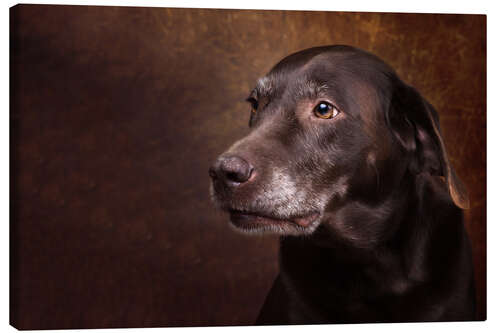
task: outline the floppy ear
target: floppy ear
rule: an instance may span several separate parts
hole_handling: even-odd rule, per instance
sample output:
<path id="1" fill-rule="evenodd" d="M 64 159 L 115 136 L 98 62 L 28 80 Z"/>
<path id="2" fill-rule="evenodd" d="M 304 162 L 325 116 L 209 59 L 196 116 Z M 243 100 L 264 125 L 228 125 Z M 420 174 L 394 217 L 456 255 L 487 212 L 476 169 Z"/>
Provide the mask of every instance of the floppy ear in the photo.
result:
<path id="1" fill-rule="evenodd" d="M 463 209 L 469 208 L 469 201 L 467 191 L 465 187 L 456 174 L 449 161 L 441 134 L 439 124 L 439 119 L 436 110 L 413 88 L 401 82 L 399 82 L 397 87 L 393 93 L 388 116 L 389 125 L 396 139 L 402 146 L 412 157 L 409 166 L 410 171 L 416 174 L 426 172 L 430 174 L 444 177 L 450 194 L 452 199 L 457 206 Z"/>

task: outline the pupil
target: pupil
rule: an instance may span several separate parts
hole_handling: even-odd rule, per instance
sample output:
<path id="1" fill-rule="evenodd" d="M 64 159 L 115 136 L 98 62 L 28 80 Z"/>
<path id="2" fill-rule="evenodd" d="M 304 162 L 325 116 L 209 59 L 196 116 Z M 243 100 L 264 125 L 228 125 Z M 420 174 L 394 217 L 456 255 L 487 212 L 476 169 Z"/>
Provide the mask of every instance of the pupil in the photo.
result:
<path id="1" fill-rule="evenodd" d="M 326 104 L 322 103 L 319 106 L 319 110 L 321 114 L 323 114 L 327 113 L 328 109 L 328 106 Z"/>

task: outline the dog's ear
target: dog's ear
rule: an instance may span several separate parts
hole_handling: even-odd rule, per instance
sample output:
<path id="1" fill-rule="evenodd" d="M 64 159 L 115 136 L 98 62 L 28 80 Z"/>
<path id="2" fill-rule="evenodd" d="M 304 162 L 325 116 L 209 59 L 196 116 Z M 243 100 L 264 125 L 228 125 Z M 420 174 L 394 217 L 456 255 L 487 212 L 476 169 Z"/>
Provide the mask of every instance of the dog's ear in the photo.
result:
<path id="1" fill-rule="evenodd" d="M 409 165 L 410 171 L 416 174 L 423 172 L 444 177 L 450 194 L 452 199 L 457 206 L 463 209 L 469 208 L 469 201 L 467 191 L 465 187 L 456 174 L 449 161 L 441 134 L 439 124 L 439 118 L 435 109 L 413 88 L 399 81 L 391 99 L 391 105 L 387 116 L 390 128 L 396 139 L 409 154 L 412 158 Z"/>

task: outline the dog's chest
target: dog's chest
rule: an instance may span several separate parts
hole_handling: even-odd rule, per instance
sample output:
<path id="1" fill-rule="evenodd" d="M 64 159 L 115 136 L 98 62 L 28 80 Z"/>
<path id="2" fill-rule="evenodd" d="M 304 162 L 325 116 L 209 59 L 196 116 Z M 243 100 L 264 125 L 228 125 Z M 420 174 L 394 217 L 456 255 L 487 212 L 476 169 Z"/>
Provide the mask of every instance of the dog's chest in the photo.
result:
<path id="1" fill-rule="evenodd" d="M 280 265 L 281 271 L 280 275 L 288 295 L 289 303 L 289 314 L 293 322 L 311 321 L 319 323 L 334 322 L 358 322 L 359 318 L 376 321 L 381 319 L 392 317 L 392 311 L 398 311 L 387 304 L 393 304 L 392 300 L 401 296 L 401 292 L 392 289 L 394 285 L 401 289 L 405 289 L 405 281 L 393 276 L 385 276 L 374 271 L 370 268 L 338 261 L 327 252 L 302 244 L 293 242 L 286 244 L 282 244 Z"/>

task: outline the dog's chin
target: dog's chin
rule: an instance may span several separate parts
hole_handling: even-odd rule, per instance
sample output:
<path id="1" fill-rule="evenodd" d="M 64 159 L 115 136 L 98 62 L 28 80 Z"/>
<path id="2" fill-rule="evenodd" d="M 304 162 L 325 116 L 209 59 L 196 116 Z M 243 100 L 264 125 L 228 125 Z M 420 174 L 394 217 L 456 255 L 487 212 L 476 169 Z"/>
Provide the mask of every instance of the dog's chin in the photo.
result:
<path id="1" fill-rule="evenodd" d="M 318 212 L 311 212 L 299 215 L 282 218 L 255 212 L 250 212 L 234 210 L 229 210 L 231 224 L 239 231 L 241 232 L 253 234 L 267 234 L 290 235 L 307 235 L 313 233 L 319 224 L 322 215 Z"/>

